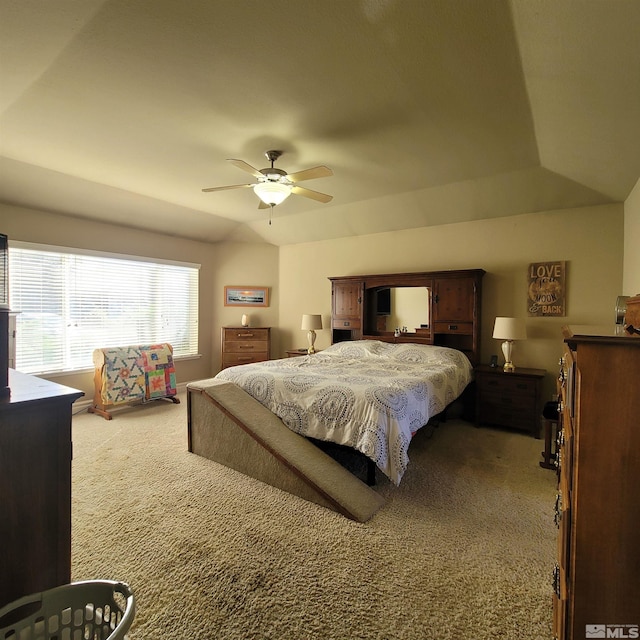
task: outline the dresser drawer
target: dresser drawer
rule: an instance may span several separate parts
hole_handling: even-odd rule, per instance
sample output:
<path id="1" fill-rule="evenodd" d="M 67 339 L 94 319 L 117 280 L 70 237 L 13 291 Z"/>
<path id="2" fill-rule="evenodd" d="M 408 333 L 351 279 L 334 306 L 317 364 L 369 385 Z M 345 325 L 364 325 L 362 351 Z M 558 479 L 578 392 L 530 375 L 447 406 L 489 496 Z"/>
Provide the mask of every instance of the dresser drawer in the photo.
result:
<path id="1" fill-rule="evenodd" d="M 268 359 L 268 356 L 266 352 L 252 352 L 248 353 L 238 352 L 236 353 L 225 353 L 223 356 L 223 368 L 227 367 L 264 361 Z"/>
<path id="2" fill-rule="evenodd" d="M 236 342 L 259 341 L 268 341 L 269 337 L 269 328 L 223 328 L 223 342 L 228 343 Z"/>
<path id="3" fill-rule="evenodd" d="M 479 411 L 478 421 L 481 423 L 492 424 L 523 430 L 533 431 L 536 426 L 537 417 L 535 411 L 535 402 L 530 402 L 523 404 L 514 402 L 512 398 L 493 397 L 489 396 L 484 398 Z"/>
<path id="4" fill-rule="evenodd" d="M 559 598 L 555 592 L 553 595 L 552 609 L 553 613 L 552 631 L 554 640 L 565 640 L 566 636 L 565 632 L 567 604 L 567 600 Z"/>
<path id="5" fill-rule="evenodd" d="M 332 319 L 332 329 L 361 329 L 362 327 L 361 319 L 358 317 L 337 317 Z"/>
<path id="6" fill-rule="evenodd" d="M 537 380 L 523 377 L 511 377 L 509 373 L 504 375 L 479 375 L 477 378 L 477 383 L 479 390 L 488 393 L 494 392 L 499 394 L 520 395 L 524 395 L 535 399 L 537 388 Z"/>
<path id="7" fill-rule="evenodd" d="M 231 341 L 224 344 L 224 353 L 241 353 L 262 352 L 266 354 L 268 351 L 268 341 L 236 341 L 238 342 Z"/>
<path id="8" fill-rule="evenodd" d="M 434 333 L 447 333 L 467 335 L 473 335 L 473 323 L 469 322 L 434 322 Z"/>
<path id="9" fill-rule="evenodd" d="M 561 406 L 562 410 L 560 416 L 560 427 L 558 431 L 557 450 L 557 465 L 558 471 L 561 476 L 565 476 L 568 486 L 570 492 L 572 489 L 572 475 L 570 471 L 573 466 L 573 458 L 574 436 L 572 420 L 569 415 L 569 411 L 564 399 L 564 390 L 563 390 Z"/>
<path id="10" fill-rule="evenodd" d="M 567 473 L 561 474 L 556 495 L 556 501 L 554 507 L 554 519 L 558 530 L 557 545 L 557 561 L 565 576 L 569 573 L 570 551 L 569 547 L 570 539 L 571 509 L 571 496 L 567 479 Z M 566 580 L 562 587 L 561 593 L 566 593 Z"/>

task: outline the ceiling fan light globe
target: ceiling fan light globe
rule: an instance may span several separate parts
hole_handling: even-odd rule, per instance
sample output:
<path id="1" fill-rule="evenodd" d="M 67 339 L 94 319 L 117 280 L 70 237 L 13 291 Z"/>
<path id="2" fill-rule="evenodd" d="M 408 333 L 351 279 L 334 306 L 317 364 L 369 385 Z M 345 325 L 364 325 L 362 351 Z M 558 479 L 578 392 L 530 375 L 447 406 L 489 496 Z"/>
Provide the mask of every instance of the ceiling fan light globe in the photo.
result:
<path id="1" fill-rule="evenodd" d="M 255 193 L 266 205 L 275 206 L 281 204 L 291 193 L 291 187 L 285 184 L 273 182 L 263 182 L 256 184 L 253 188 Z"/>

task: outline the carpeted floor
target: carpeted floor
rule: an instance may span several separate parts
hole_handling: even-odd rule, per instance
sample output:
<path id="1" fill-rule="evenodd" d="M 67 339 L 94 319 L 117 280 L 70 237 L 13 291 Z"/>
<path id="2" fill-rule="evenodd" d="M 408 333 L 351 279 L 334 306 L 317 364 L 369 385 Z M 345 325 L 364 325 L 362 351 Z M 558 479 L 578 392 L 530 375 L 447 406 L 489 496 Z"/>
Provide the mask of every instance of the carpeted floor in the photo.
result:
<path id="1" fill-rule="evenodd" d="M 180 405 L 159 402 L 121 411 L 110 422 L 90 413 L 74 416 L 72 579 L 112 578 L 130 583 L 135 593 L 137 609 L 130 640 L 272 639 L 277 640 L 421 640 L 548 639 L 551 635 L 551 582 L 556 532 L 552 517 L 556 476 L 538 465 L 542 443 L 522 434 L 476 428 L 458 419 L 444 423 L 432 433 L 420 431 L 411 444 L 409 468 L 399 488 L 379 476 L 378 489 L 388 501 L 369 523 L 360 524 L 187 452 L 185 397 Z"/>

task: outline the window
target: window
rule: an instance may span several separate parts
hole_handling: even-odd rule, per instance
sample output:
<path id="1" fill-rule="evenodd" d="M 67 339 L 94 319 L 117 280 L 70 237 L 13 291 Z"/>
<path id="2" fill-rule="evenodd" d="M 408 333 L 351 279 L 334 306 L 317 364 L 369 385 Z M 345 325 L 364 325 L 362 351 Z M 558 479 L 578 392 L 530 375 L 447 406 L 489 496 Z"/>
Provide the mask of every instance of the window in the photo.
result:
<path id="1" fill-rule="evenodd" d="M 10 242 L 9 253 L 9 299 L 11 311 L 17 312 L 16 368 L 25 373 L 51 373 L 93 368 L 92 354 L 95 348 L 169 342 L 173 347 L 175 357 L 196 355 L 198 351 L 198 285 L 199 265 L 164 261 L 38 245 Z"/>

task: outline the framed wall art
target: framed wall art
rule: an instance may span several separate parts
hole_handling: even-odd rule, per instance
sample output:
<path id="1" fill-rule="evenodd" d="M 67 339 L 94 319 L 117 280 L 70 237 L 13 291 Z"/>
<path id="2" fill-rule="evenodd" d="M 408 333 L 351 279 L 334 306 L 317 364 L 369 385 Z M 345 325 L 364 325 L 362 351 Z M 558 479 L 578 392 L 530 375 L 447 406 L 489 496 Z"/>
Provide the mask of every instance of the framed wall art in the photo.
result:
<path id="1" fill-rule="evenodd" d="M 529 316 L 540 317 L 562 317 L 566 315 L 566 265 L 564 260 L 554 262 L 530 263 L 528 274 L 528 292 L 527 307 Z"/>
<path id="2" fill-rule="evenodd" d="M 253 307 L 269 307 L 269 287 L 241 286 L 224 286 L 224 306 L 230 306 Z"/>

